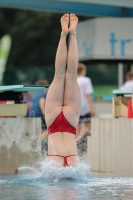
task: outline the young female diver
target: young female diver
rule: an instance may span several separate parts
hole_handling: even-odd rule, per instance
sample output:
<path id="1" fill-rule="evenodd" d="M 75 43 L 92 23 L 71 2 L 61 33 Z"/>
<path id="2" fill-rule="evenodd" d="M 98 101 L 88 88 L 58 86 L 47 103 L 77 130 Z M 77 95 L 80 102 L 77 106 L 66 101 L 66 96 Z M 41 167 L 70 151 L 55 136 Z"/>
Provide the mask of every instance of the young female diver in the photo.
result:
<path id="1" fill-rule="evenodd" d="M 64 14 L 61 19 L 61 25 L 62 29 L 59 43 L 56 55 L 55 66 L 55 73 L 53 81 L 49 89 L 46 100 L 45 109 L 46 125 L 47 123 L 49 137 L 48 138 L 48 153 L 47 160 L 48 162 L 52 160 L 56 161 L 60 166 L 73 166 L 80 162 L 77 154 L 76 139 L 76 129 L 78 124 L 80 112 L 80 94 L 79 87 L 77 81 L 78 54 L 77 42 L 76 35 L 76 26 L 78 22 L 78 19 L 75 14 Z M 66 37 L 69 32 L 69 46 L 67 49 L 66 41 Z M 70 22 L 70 26 L 68 26 Z"/>

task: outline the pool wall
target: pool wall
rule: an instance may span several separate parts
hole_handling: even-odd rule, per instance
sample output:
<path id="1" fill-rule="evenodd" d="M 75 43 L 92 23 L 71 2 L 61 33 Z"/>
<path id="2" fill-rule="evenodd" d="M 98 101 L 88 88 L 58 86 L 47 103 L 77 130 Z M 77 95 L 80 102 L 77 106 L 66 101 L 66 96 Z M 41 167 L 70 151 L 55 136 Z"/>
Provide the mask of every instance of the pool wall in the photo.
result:
<path id="1" fill-rule="evenodd" d="M 116 173 L 122 173 L 120 172 L 128 173 L 133 172 L 133 119 L 123 118 L 110 118 L 106 119 L 98 118 L 93 118 L 92 121 L 91 136 L 88 137 L 88 154 L 86 157 L 86 161 L 90 164 L 91 168 L 91 171 L 99 172 Z"/>
<path id="2" fill-rule="evenodd" d="M 11 173 L 15 170 L 14 169 L 18 168 L 23 165 L 29 165 L 31 164 L 40 158 L 41 152 L 41 119 L 39 118 L 1 118 L 0 121 L 0 172 L 1 174 L 6 173 Z"/>
<path id="3" fill-rule="evenodd" d="M 86 161 L 91 167 L 91 171 L 97 172 L 116 173 L 128 173 L 133 172 L 133 119 L 121 118 L 109 118 L 105 119 L 99 118 L 93 118 L 92 123 L 91 136 L 88 137 L 88 153 L 86 157 Z M 41 158 L 41 118 L 1 118 L 0 121 L 0 174 L 7 173 L 12 173 L 15 169 L 25 165 L 31 165 Z"/>

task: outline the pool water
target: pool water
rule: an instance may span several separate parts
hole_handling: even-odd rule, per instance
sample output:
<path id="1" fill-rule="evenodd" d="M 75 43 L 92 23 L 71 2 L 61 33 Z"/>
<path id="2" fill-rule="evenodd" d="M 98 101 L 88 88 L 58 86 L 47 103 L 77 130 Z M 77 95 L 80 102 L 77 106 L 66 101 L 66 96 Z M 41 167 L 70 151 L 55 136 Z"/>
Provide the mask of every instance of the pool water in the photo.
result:
<path id="1" fill-rule="evenodd" d="M 40 163 L 40 169 L 32 168 L 24 166 L 19 169 L 20 174 L 4 175 L 0 175 L 0 199 L 5 200 L 7 199 L 12 200 L 45 200 L 92 200 L 128 200 L 126 199 L 133 200 L 133 175 L 124 175 L 126 176 L 121 175 L 101 174 L 94 174 L 89 171 L 89 167 L 85 163 L 79 164 L 76 168 L 70 167 L 63 168 L 57 167 L 53 167 L 53 163 L 45 164 L 47 163 Z"/>

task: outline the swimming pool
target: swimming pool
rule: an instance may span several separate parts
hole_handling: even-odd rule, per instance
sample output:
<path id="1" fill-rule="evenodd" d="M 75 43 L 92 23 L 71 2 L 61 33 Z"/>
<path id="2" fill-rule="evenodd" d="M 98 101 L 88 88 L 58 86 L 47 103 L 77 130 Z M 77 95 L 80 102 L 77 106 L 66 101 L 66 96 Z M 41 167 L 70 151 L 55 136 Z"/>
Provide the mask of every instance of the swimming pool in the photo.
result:
<path id="1" fill-rule="evenodd" d="M 33 170 L 27 167 L 23 167 L 19 170 L 25 172 L 23 171 L 28 170 L 32 172 L 26 174 L 0 175 L 0 199 L 5 200 L 7 199 L 12 200 L 24 200 L 22 199 L 31 200 L 57 200 L 87 200 L 91 199 L 96 200 L 124 200 L 129 199 L 129 200 L 133 199 L 133 175 L 118 175 L 104 174 L 100 174 L 88 173 L 86 176 L 86 173 L 89 168 L 86 164 L 79 165 L 76 169 L 71 167 L 67 167 L 63 169 L 50 166 L 50 165 L 43 164 L 43 171 L 39 171 Z"/>

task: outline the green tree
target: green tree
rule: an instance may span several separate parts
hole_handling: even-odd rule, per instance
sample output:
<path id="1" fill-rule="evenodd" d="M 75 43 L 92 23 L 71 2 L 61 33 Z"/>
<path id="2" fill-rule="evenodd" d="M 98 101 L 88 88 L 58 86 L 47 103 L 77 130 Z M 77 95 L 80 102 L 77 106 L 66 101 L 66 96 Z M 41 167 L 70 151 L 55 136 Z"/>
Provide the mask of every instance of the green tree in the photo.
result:
<path id="1" fill-rule="evenodd" d="M 60 13 L 54 13 L 35 11 L 24 10 L 14 9 L 0 8 L 0 25 L 1 23 L 0 32 L 0 37 L 6 33 L 10 34 L 12 38 L 12 46 L 8 61 L 8 65 L 17 66 L 47 66 L 54 65 L 55 54 L 59 39 L 61 27 L 60 26 L 60 17 L 63 15 Z M 87 17 L 80 17 L 80 19 L 87 19 Z"/>

